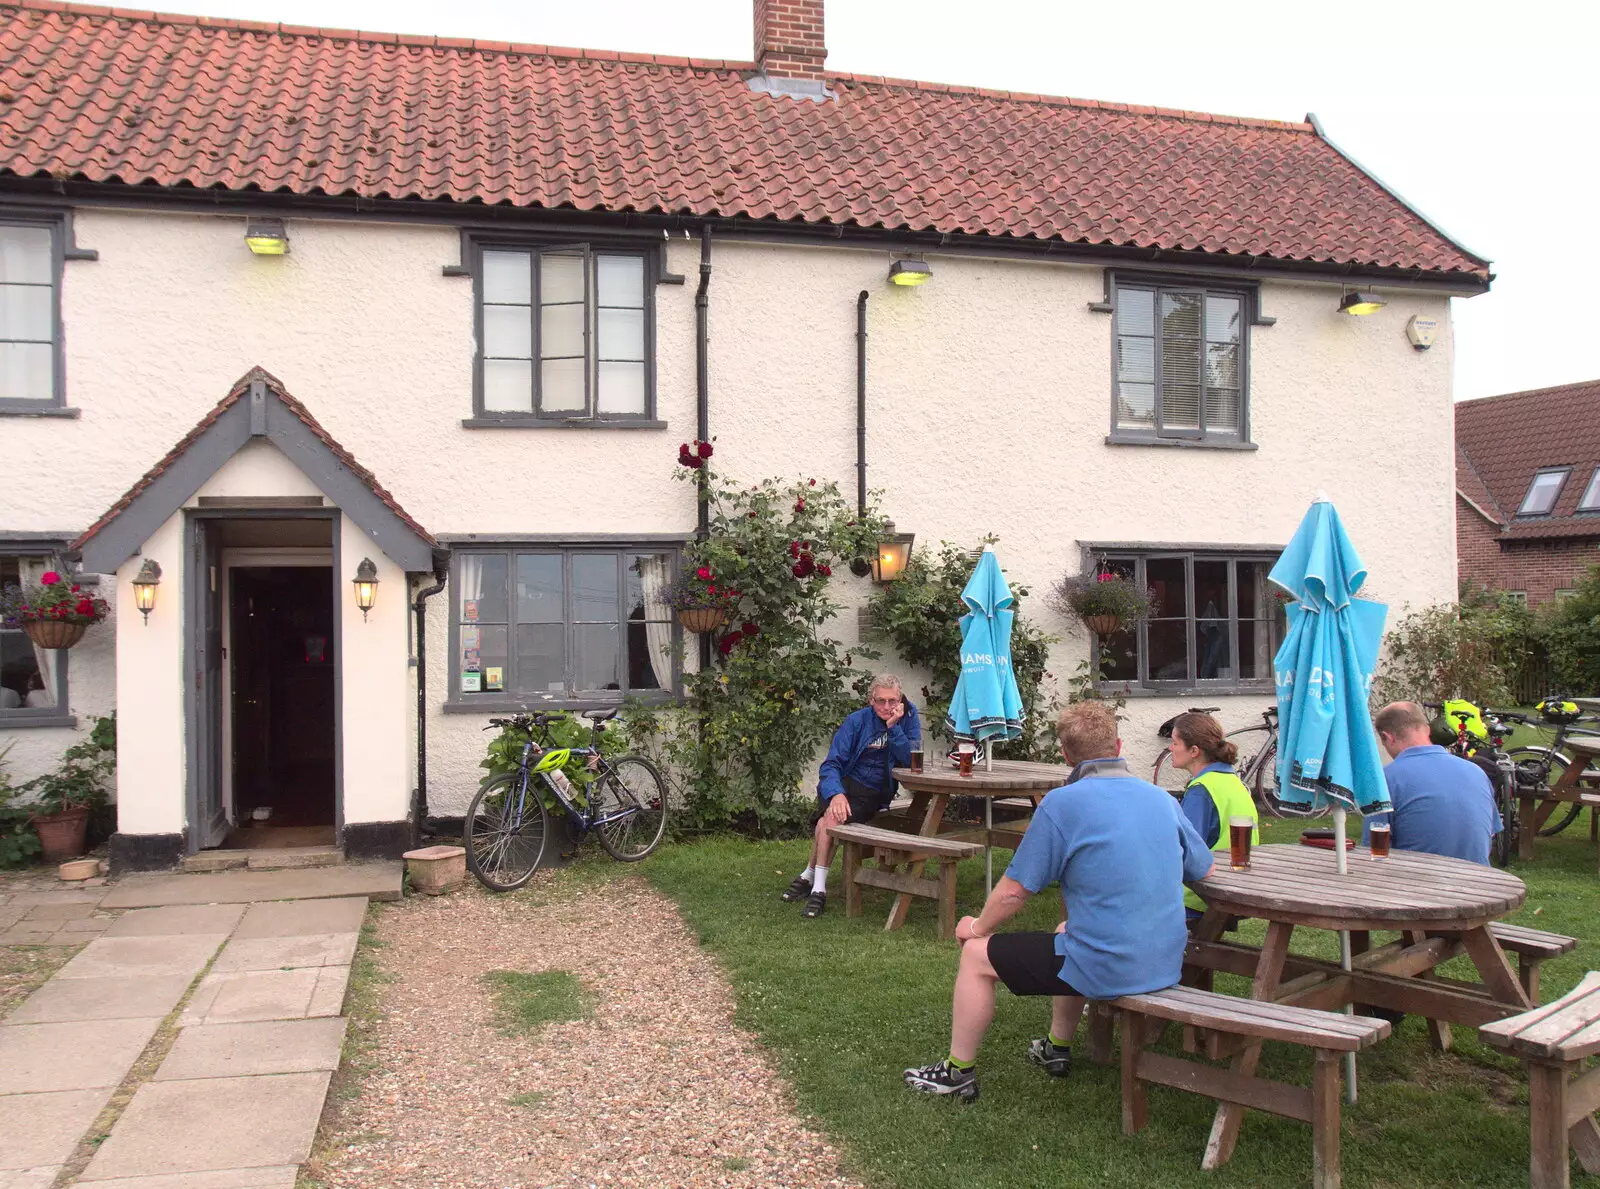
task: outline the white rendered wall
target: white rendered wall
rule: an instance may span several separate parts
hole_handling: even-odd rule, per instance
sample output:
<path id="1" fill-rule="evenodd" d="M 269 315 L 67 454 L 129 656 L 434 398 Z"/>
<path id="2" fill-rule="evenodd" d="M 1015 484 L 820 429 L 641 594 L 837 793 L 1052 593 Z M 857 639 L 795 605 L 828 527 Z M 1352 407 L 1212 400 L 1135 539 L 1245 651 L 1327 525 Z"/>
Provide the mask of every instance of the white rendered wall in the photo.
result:
<path id="1" fill-rule="evenodd" d="M 345 823 L 397 821 L 407 817 L 414 776 L 415 683 L 408 661 L 406 576 L 348 516 L 340 516 L 340 568 L 345 572 L 338 607 L 342 639 L 341 674 L 343 799 Z M 379 580 L 374 606 L 365 620 L 355 603 L 351 579 L 363 557 L 375 562 Z"/>

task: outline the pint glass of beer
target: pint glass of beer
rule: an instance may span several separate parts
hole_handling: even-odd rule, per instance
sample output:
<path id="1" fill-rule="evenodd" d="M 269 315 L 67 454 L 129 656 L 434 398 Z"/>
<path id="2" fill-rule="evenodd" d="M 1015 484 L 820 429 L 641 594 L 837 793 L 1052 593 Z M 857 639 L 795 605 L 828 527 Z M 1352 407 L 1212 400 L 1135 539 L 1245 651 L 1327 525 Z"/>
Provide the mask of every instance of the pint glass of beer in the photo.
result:
<path id="1" fill-rule="evenodd" d="M 1391 828 L 1388 823 L 1374 824 L 1370 827 L 1370 844 L 1371 856 L 1374 860 L 1385 858 L 1389 855 L 1391 836 Z"/>
<path id="2" fill-rule="evenodd" d="M 958 748 L 959 775 L 964 778 L 971 777 L 975 750 L 971 744 L 960 744 Z"/>
<path id="3" fill-rule="evenodd" d="M 1248 870 L 1252 835 L 1255 825 L 1254 821 L 1246 816 L 1229 817 L 1230 860 L 1232 869 L 1236 871 Z"/>
<path id="4" fill-rule="evenodd" d="M 909 769 L 914 773 L 921 773 L 923 770 L 923 752 L 920 746 L 910 749 Z"/>

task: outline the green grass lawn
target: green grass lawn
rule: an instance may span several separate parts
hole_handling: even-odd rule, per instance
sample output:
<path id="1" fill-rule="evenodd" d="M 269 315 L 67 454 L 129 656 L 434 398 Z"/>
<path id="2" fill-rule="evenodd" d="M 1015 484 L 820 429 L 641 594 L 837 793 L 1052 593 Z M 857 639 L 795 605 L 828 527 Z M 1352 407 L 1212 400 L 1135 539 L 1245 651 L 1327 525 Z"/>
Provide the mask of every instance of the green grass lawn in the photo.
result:
<path id="1" fill-rule="evenodd" d="M 1118 1072 L 1081 1059 L 1067 1081 L 1052 1081 L 1022 1058 L 1026 1041 L 1044 1032 L 1049 1006 L 1001 993 L 997 1015 L 980 1059 L 982 1099 L 970 1106 L 913 1095 L 901 1085 L 901 1070 L 945 1055 L 957 945 L 936 939 L 933 904 L 917 900 L 904 930 L 882 932 L 891 894 L 866 889 L 866 915 L 847 921 L 840 893 L 820 920 L 807 921 L 777 896 L 803 864 L 808 844 L 720 839 L 666 848 L 644 865 L 648 879 L 675 900 L 703 946 L 716 956 L 736 987 L 739 1020 L 772 1048 L 803 1109 L 845 1152 L 850 1172 L 875 1186 L 914 1189 L 1102 1186 L 1302 1187 L 1311 1180 L 1311 1131 L 1300 1123 L 1249 1113 L 1233 1160 L 1216 1174 L 1198 1168 L 1214 1107 L 1207 1099 L 1158 1087 L 1150 1090 L 1150 1125 L 1138 1136 L 1121 1135 Z M 1457 1028 L 1454 1054 L 1433 1054 L 1418 1020 L 1408 1019 L 1394 1036 L 1360 1058 L 1360 1101 L 1343 1114 L 1343 1168 L 1347 1187 L 1514 1186 L 1527 1184 L 1526 1082 L 1517 1064 L 1479 1046 L 1470 1030 Z M 1585 822 L 1557 838 L 1540 840 L 1538 860 L 1515 868 L 1530 886 L 1527 905 L 1510 920 L 1583 938 L 1575 954 L 1544 966 L 1545 999 L 1565 993 L 1589 968 L 1600 968 L 1600 884 Z M 1305 1086 L 1311 1060 L 1305 1050 L 1268 1044 L 1261 1070 Z M 1050 929 L 1058 916 L 1054 896 L 1039 896 L 1011 926 Z M 982 900 L 983 863 L 973 860 L 962 867 L 961 910 L 975 912 Z M 1337 936 L 1299 930 L 1295 950 L 1336 958 Z M 1302 823 L 1268 822 L 1265 841 L 1293 841 Z M 1244 980 L 1218 976 L 1217 989 L 1243 993 Z M 1242 936 L 1259 944 L 1265 927 L 1251 921 Z M 1470 967 L 1460 958 L 1443 970 L 1470 978 Z M 1600 1184 L 1577 1173 L 1574 1184 Z"/>

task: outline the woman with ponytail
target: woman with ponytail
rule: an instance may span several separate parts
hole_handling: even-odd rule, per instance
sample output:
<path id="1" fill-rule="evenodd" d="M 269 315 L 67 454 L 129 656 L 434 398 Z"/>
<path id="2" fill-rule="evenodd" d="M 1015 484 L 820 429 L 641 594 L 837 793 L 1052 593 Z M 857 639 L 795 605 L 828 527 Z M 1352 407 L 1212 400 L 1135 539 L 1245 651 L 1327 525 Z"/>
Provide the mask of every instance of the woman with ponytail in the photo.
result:
<path id="1" fill-rule="evenodd" d="M 1252 822 L 1252 847 L 1259 842 L 1259 815 L 1251 795 L 1232 767 L 1237 759 L 1237 747 L 1224 738 L 1220 723 L 1210 715 L 1192 712 L 1179 715 L 1173 724 L 1169 749 L 1173 765 L 1191 774 L 1180 808 L 1213 852 L 1229 850 L 1229 836 L 1226 827 L 1230 818 L 1246 817 Z M 1201 915 L 1204 904 L 1193 892 L 1185 892 L 1190 921 Z"/>

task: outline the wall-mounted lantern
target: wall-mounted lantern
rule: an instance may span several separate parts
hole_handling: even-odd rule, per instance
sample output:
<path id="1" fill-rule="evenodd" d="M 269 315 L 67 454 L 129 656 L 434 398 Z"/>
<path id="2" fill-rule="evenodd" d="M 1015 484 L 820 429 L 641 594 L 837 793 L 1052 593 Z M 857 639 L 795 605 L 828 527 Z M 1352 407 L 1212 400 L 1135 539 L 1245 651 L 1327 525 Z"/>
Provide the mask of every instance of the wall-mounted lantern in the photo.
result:
<path id="1" fill-rule="evenodd" d="M 146 558 L 143 562 L 139 571 L 132 581 L 136 607 L 143 617 L 144 624 L 148 626 L 148 617 L 155 604 L 157 588 L 160 582 L 161 568 L 155 560 Z"/>
<path id="2" fill-rule="evenodd" d="M 250 250 L 256 255 L 281 256 L 289 253 L 289 241 L 283 219 L 274 218 L 250 218 L 247 222 L 245 239 Z"/>
<path id="3" fill-rule="evenodd" d="M 356 604 L 363 614 L 364 623 L 375 601 L 376 588 L 379 582 L 375 565 L 370 558 L 364 558 L 358 567 L 353 583 Z"/>
<path id="4" fill-rule="evenodd" d="M 1337 312 L 1353 316 L 1367 316 L 1375 313 L 1388 303 L 1372 292 L 1352 291 L 1343 295 Z"/>
<path id="5" fill-rule="evenodd" d="M 918 286 L 931 279 L 931 269 L 927 263 L 920 259 L 903 259 L 894 261 L 888 275 L 889 281 L 898 286 Z"/>
<path id="6" fill-rule="evenodd" d="M 872 564 L 873 581 L 882 584 L 897 580 L 902 576 L 910 557 L 914 540 L 914 533 L 896 533 L 893 522 L 886 522 L 885 527 L 885 536 L 878 546 Z"/>

